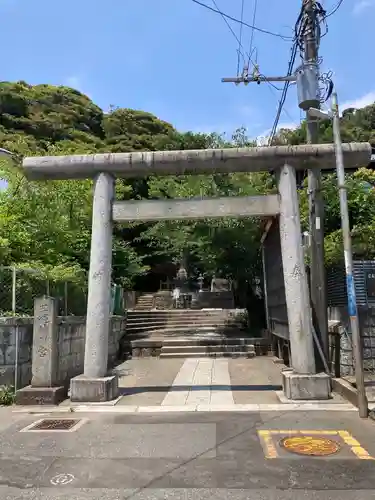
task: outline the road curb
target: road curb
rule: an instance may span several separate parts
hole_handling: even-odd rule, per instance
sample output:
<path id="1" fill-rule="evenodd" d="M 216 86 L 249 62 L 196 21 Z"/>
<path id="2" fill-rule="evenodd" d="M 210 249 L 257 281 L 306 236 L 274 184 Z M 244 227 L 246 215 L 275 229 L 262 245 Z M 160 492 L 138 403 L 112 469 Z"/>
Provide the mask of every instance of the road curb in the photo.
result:
<path id="1" fill-rule="evenodd" d="M 285 404 L 259 404 L 227 405 L 223 406 L 217 405 L 176 406 L 125 406 L 127 405 L 105 406 L 79 405 L 72 407 L 63 407 L 47 408 L 43 407 L 35 408 L 21 408 L 13 410 L 13 413 L 44 414 L 61 413 L 107 413 L 128 414 L 167 413 L 196 413 L 219 412 L 230 412 L 234 413 L 239 412 L 278 412 L 301 411 L 339 411 L 344 412 L 353 411 L 357 411 L 357 408 L 350 404 L 331 403 L 307 403 L 295 404 L 297 403 Z"/>

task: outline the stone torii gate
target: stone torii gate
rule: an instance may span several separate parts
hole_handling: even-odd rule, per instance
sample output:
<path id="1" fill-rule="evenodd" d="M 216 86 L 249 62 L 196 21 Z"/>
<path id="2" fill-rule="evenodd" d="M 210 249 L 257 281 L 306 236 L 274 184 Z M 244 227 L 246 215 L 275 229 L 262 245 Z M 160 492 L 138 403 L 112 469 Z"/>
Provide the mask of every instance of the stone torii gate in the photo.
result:
<path id="1" fill-rule="evenodd" d="M 335 150 L 332 144 L 316 145 L 284 146 L 184 151 L 146 152 L 25 158 L 23 164 L 26 177 L 31 180 L 72 179 L 94 178 L 93 212 L 84 365 L 84 373 L 71 380 L 71 401 L 92 402 L 115 398 L 118 394 L 117 375 L 108 376 L 107 368 L 110 307 L 110 290 L 112 255 L 112 221 L 178 219 L 235 216 L 261 216 L 278 215 L 280 219 L 280 233 L 291 352 L 291 370 L 283 373 L 284 394 L 291 399 L 327 399 L 330 394 L 330 380 L 328 374 L 316 373 L 309 294 L 304 264 L 296 181 L 296 169 L 310 169 L 316 167 L 327 169 L 335 169 Z M 260 171 L 274 171 L 278 173 L 278 194 L 266 196 L 202 199 L 154 200 L 114 202 L 114 177 L 135 178 L 150 176 L 183 175 Z M 371 156 L 371 146 L 367 143 L 352 143 L 343 145 L 345 164 L 347 168 L 354 168 L 369 164 Z"/>

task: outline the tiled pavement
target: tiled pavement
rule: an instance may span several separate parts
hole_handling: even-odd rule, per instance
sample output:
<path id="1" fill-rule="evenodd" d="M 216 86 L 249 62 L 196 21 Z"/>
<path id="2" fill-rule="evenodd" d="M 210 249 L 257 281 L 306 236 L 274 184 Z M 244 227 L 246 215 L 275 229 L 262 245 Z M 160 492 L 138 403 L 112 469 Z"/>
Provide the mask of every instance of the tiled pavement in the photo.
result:
<path id="1" fill-rule="evenodd" d="M 280 389 L 281 375 L 281 367 L 273 363 L 271 358 L 264 357 L 251 359 L 201 358 L 173 359 L 162 359 L 155 358 L 131 360 L 124 363 L 116 369 L 121 373 L 120 384 L 123 397 L 119 404 L 143 406 L 160 406 L 205 405 L 227 405 L 257 403 L 279 403 L 276 393 Z"/>
<path id="2" fill-rule="evenodd" d="M 258 409 L 259 405 L 272 407 L 276 410 L 283 406 L 278 396 L 281 389 L 281 365 L 274 363 L 272 358 L 264 356 L 250 359 L 238 358 L 231 359 L 221 358 L 158 359 L 154 358 L 130 360 L 124 363 L 116 369 L 120 375 L 120 384 L 122 396 L 116 406 L 126 406 L 130 408 L 138 408 L 144 411 L 148 408 L 152 410 L 158 407 L 160 411 L 177 410 L 181 411 L 188 410 L 214 411 L 218 409 L 233 410 L 238 409 L 245 410 Z M 336 409 L 353 408 L 347 402 L 337 396 L 327 404 L 335 405 Z"/>

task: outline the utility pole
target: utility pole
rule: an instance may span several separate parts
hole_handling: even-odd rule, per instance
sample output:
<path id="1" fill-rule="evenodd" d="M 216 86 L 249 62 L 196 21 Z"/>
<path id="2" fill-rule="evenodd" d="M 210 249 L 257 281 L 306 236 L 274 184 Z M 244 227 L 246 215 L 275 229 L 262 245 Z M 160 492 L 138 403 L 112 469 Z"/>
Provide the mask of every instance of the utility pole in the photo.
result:
<path id="1" fill-rule="evenodd" d="M 326 119 L 333 119 L 333 130 L 336 158 L 336 162 L 337 180 L 340 200 L 341 222 L 343 236 L 344 258 L 346 275 L 347 289 L 348 312 L 350 319 L 352 337 L 356 384 L 357 392 L 357 401 L 360 418 L 368 418 L 368 404 L 365 387 L 364 377 L 363 354 L 356 297 L 355 284 L 353 274 L 353 264 L 352 247 L 347 197 L 347 189 L 346 184 L 340 126 L 339 109 L 336 91 L 332 95 L 332 108 L 330 113 L 323 112 L 318 109 L 310 108 L 310 114 L 316 117 Z"/>
<path id="2" fill-rule="evenodd" d="M 222 82 L 242 83 L 246 85 L 251 82 L 259 84 L 263 82 L 297 82 L 298 104 L 300 108 L 306 112 L 307 132 L 307 143 L 312 144 L 318 143 L 318 121 L 308 113 L 309 108 L 320 108 L 319 73 L 317 29 L 318 16 L 316 0 L 302 0 L 302 5 L 300 19 L 302 23 L 298 36 L 302 39 L 294 41 L 304 50 L 304 60 L 301 66 L 294 73 L 283 76 L 267 77 L 259 73 L 259 68 L 256 63 L 250 76 L 246 66 L 242 75 L 234 78 L 222 78 Z M 313 323 L 321 349 L 317 349 L 316 358 L 318 371 L 323 371 L 326 364 L 321 358 L 319 351 L 323 352 L 326 363 L 329 358 L 328 325 L 326 282 L 324 260 L 324 207 L 321 189 L 321 172 L 319 168 L 315 168 L 308 171 L 309 218 L 311 247 L 310 248 L 310 293 Z"/>
<path id="3" fill-rule="evenodd" d="M 325 358 L 328 360 L 329 354 L 327 301 L 326 280 L 324 257 L 324 205 L 321 187 L 321 172 L 319 168 L 315 168 L 308 171 L 309 224 L 311 237 L 310 258 L 310 290 L 313 315 L 316 319 L 316 326 L 317 332 Z M 316 31 L 317 19 L 315 7 L 315 0 L 303 0 L 306 23 L 304 34 L 305 64 L 311 71 L 311 75 L 315 74 L 315 85 L 318 90 L 319 69 L 318 64 L 318 41 L 316 37 Z M 307 134 L 307 143 L 316 145 L 319 141 L 319 131 L 317 119 L 311 115 L 307 108 L 306 112 Z M 315 106 L 318 110 L 320 106 L 320 98 L 317 92 Z"/>
<path id="4" fill-rule="evenodd" d="M 359 324 L 359 320 L 356 299 L 355 285 L 353 275 L 353 262 L 351 238 L 348 209 L 344 167 L 342 146 L 340 128 L 339 112 L 336 92 L 332 97 L 333 131 L 336 151 L 337 177 L 339 191 L 344 249 L 344 253 L 347 283 L 348 309 L 351 326 L 354 356 L 356 382 L 358 397 L 359 416 L 362 418 L 368 418 L 368 403 L 366 394 L 364 378 L 363 355 Z"/>

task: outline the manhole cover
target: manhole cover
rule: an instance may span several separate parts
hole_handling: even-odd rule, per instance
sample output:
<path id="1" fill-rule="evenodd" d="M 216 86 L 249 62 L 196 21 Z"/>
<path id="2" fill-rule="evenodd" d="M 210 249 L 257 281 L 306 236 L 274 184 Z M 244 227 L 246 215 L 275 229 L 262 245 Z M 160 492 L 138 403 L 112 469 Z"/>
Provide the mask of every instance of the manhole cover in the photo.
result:
<path id="1" fill-rule="evenodd" d="M 49 431 L 58 430 L 70 430 L 81 420 L 75 419 L 44 419 L 44 420 L 37 422 L 33 426 L 28 429 L 33 430 L 51 430 Z"/>
<path id="2" fill-rule="evenodd" d="M 340 446 L 338 442 L 333 440 L 321 437 L 305 436 L 294 436 L 285 438 L 280 441 L 280 445 L 289 452 L 301 455 L 310 456 L 328 456 L 336 453 L 340 450 Z"/>

